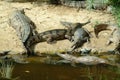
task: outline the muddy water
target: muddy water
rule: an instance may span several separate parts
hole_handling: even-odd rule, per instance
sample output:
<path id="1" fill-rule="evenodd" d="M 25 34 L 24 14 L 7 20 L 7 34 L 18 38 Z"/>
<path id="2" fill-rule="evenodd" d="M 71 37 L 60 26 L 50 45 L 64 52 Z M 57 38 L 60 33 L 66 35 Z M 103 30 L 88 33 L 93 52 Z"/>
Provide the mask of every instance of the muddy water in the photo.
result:
<path id="1" fill-rule="evenodd" d="M 28 64 L 16 64 L 16 65 L 13 72 L 13 77 L 19 77 L 20 80 L 120 80 L 120 69 L 116 67 L 111 66 L 109 65 L 101 64 L 94 66 L 88 66 L 80 64 L 81 65 L 77 65 L 77 67 L 73 67 L 69 65 L 71 64 L 45 64 L 38 62 L 32 62 Z"/>

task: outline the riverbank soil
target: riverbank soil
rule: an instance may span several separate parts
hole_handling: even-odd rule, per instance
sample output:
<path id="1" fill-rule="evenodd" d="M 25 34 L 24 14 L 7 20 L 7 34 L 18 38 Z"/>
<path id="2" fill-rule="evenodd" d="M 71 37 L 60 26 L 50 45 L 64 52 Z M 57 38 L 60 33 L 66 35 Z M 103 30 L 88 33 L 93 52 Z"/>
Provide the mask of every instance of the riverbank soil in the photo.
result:
<path id="1" fill-rule="evenodd" d="M 115 47 L 114 43 L 109 46 L 107 46 L 105 45 L 107 41 L 109 38 L 111 31 L 104 31 L 100 32 L 98 40 L 95 36 L 94 33 L 94 29 L 93 27 L 96 22 L 103 23 L 107 22 L 114 23 L 115 23 L 115 20 L 111 13 L 109 14 L 103 11 L 100 11 L 80 9 L 78 13 L 77 10 L 77 9 L 64 6 L 46 5 L 45 4 L 41 5 L 33 4 L 29 2 L 25 3 L 20 3 L 16 2 L 14 3 L 10 2 L 0 1 L 0 51 L 5 51 L 10 50 L 15 52 L 20 53 L 25 51 L 22 44 L 17 35 L 15 30 L 10 26 L 8 24 L 8 17 L 11 12 L 17 8 L 25 8 L 25 14 L 35 23 L 37 27 L 36 29 L 39 33 L 45 31 L 53 29 L 62 29 L 66 28 L 59 22 L 61 21 L 74 22 L 72 23 L 79 22 L 83 23 L 87 21 L 88 21 L 89 18 L 91 18 L 91 23 L 84 26 L 87 30 L 91 32 L 92 36 L 91 41 L 91 43 L 87 43 L 82 47 L 85 48 L 91 48 L 94 50 L 102 51 L 113 50 Z M 36 46 L 35 44 L 34 51 L 37 52 L 43 53 L 46 52 L 52 52 L 68 50 L 70 49 L 71 43 L 67 40 L 61 40 L 63 41 L 59 41 L 55 44 L 50 45 L 45 42 L 41 43 L 38 43 Z"/>

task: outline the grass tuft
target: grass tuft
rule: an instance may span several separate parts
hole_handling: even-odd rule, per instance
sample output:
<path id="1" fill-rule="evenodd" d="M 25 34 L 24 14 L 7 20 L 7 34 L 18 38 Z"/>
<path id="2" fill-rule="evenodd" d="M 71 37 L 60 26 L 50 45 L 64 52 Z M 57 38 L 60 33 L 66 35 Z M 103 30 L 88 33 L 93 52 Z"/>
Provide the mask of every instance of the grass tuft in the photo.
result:
<path id="1" fill-rule="evenodd" d="M 0 74 L 2 78 L 4 78 L 11 79 L 12 77 L 12 73 L 14 66 L 13 61 L 11 60 L 1 60 L 0 63 Z"/>

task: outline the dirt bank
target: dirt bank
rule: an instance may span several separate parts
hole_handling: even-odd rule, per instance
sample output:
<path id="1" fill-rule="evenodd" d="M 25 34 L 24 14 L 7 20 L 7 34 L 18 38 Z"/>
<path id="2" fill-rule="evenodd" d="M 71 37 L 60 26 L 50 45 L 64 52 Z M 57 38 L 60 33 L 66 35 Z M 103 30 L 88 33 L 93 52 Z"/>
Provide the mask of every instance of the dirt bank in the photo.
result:
<path id="1" fill-rule="evenodd" d="M 12 27 L 8 26 L 7 19 L 8 21 L 8 15 L 16 8 L 26 8 L 28 9 L 25 9 L 26 16 L 27 14 L 35 23 L 37 27 L 36 29 L 38 32 L 42 32 L 47 30 L 54 29 L 64 28 L 65 27 L 60 24 L 60 21 L 78 22 L 84 23 L 85 22 L 90 18 L 91 18 L 91 23 L 85 26 L 84 27 L 88 29 L 92 34 L 94 36 L 91 38 L 91 42 L 90 44 L 86 44 L 82 47 L 92 48 L 96 50 L 103 51 L 114 49 L 115 45 L 113 44 L 109 46 L 105 46 L 106 41 L 107 42 L 109 35 L 110 31 L 104 31 L 100 33 L 99 38 L 100 39 L 95 38 L 95 36 L 93 32 L 93 25 L 97 22 L 108 22 L 115 23 L 114 17 L 110 14 L 104 13 L 106 12 L 95 11 L 91 11 L 80 9 L 80 11 L 79 12 L 75 11 L 78 9 L 73 8 L 69 8 L 64 6 L 60 6 L 44 5 L 37 6 L 30 3 L 10 3 L 2 1 L 0 1 L 0 46 L 0 51 L 9 50 L 11 50 L 17 52 L 24 52 L 24 50 L 21 42 L 17 36 L 15 31 Z M 38 52 L 46 52 L 53 51 L 51 52 L 57 51 L 61 51 L 66 50 L 70 48 L 71 44 L 68 40 L 63 40 L 65 41 L 60 41 L 55 44 L 51 45 L 46 43 L 40 43 L 35 46 L 35 51 Z"/>

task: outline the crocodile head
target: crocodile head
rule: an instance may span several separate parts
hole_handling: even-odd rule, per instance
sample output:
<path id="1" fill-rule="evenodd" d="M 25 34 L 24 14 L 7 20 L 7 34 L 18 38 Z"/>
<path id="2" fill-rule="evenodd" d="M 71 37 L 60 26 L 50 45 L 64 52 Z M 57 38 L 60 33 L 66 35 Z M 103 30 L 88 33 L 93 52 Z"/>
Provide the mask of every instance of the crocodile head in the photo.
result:
<path id="1" fill-rule="evenodd" d="M 17 12 L 23 14 L 25 14 L 25 12 L 23 8 L 19 9 L 15 8 L 15 14 Z"/>

